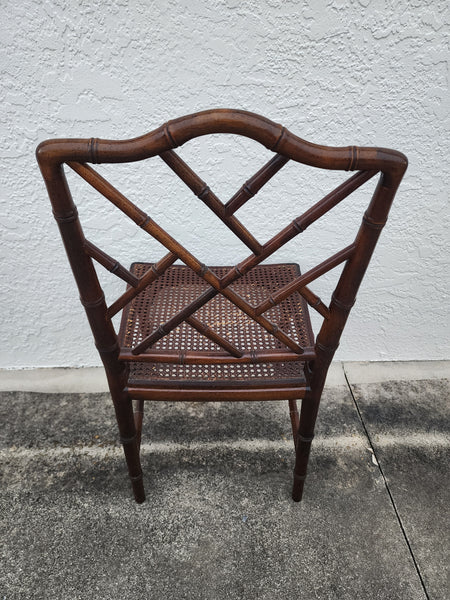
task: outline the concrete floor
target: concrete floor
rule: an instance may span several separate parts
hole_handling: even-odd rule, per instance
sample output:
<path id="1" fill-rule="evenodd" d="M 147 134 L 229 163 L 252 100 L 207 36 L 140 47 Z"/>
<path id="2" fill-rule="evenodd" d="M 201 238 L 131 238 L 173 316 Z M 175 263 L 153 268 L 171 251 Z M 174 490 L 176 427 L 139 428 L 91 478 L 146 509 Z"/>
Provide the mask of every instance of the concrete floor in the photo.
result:
<path id="1" fill-rule="evenodd" d="M 137 506 L 132 499 L 116 432 L 112 408 L 100 370 L 51 370 L 0 372 L 0 412 L 3 425 L 0 438 L 0 461 L 3 482 L 0 500 L 1 532 L 0 599 L 186 599 L 193 600 L 310 598 L 315 599 L 449 599 L 449 513 L 448 469 L 449 363 L 335 364 L 324 394 L 303 502 L 297 505 L 290 500 L 293 454 L 287 403 L 177 404 L 147 403 L 143 442 L 143 463 L 148 502 Z"/>

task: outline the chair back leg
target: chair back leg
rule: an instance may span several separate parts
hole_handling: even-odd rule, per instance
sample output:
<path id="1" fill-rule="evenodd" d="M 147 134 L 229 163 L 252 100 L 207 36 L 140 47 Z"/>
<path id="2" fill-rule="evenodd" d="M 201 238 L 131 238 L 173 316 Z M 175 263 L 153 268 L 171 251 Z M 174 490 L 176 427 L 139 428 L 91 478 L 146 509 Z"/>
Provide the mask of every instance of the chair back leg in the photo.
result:
<path id="1" fill-rule="evenodd" d="M 294 443 L 295 448 L 297 444 L 297 439 L 299 424 L 299 414 L 297 406 L 297 402 L 294 398 L 288 401 L 289 405 L 289 411 L 292 429 Z"/>
<path id="2" fill-rule="evenodd" d="M 137 503 L 141 503 L 145 501 L 145 493 L 143 483 L 143 475 L 140 460 L 140 428 L 139 433 L 136 424 L 139 416 L 135 417 L 133 410 L 133 402 L 125 389 L 127 373 L 125 368 L 119 363 L 115 364 L 113 360 L 106 360 L 103 356 L 109 387 L 115 411 L 120 437 L 124 452 L 134 496 Z"/>
<path id="3" fill-rule="evenodd" d="M 145 501 L 145 493 L 143 485 L 143 476 L 140 461 L 140 447 L 135 422 L 132 405 L 132 401 L 125 393 L 118 395 L 112 393 L 112 397 L 114 405 L 120 436 L 120 440 L 123 446 L 126 461 L 134 495 L 136 502 L 141 503 Z"/>
<path id="4" fill-rule="evenodd" d="M 314 437 L 314 431 L 320 398 L 320 394 L 309 393 L 311 394 L 305 397 L 302 401 L 300 416 L 300 422 L 296 438 L 296 460 L 294 470 L 294 477 L 292 495 L 293 500 L 297 502 L 301 501 L 303 492 L 311 446 L 312 441 Z"/>
<path id="5" fill-rule="evenodd" d="M 138 449 L 140 449 L 141 441 L 141 437 L 143 421 L 144 411 L 144 400 L 140 399 L 135 401 L 134 412 L 134 416 L 136 431 Z"/>

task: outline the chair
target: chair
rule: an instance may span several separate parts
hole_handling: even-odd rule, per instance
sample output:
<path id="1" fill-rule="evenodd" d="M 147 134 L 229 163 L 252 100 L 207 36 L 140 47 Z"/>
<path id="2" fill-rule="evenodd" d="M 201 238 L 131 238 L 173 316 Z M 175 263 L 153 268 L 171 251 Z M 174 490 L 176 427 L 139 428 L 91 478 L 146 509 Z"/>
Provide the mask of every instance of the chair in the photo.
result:
<path id="1" fill-rule="evenodd" d="M 293 135 L 285 128 L 254 113 L 221 109 L 201 112 L 178 118 L 139 138 L 121 141 L 95 139 L 55 139 L 42 142 L 37 149 L 37 158 L 92 332 L 105 368 L 136 502 L 145 501 L 140 455 L 140 444 L 144 400 L 177 401 L 288 400 L 296 456 L 292 498 L 301 501 L 317 413 L 328 369 L 395 194 L 407 166 L 406 156 L 393 150 L 350 146 L 335 148 L 311 144 Z M 158 155 L 248 248 L 250 254 L 234 266 L 206 266 L 90 166 L 90 163 L 118 163 L 144 160 Z M 260 241 L 237 219 L 236 212 L 290 160 L 323 169 L 358 171 L 265 243 Z M 85 238 L 62 166 L 67 165 L 168 250 L 154 263 L 134 263 L 129 270 Z M 194 137 L 225 132 L 250 137 L 274 152 L 273 157 L 224 204 L 173 150 Z M 272 254 L 377 174 L 380 179 L 353 243 L 302 274 L 296 264 L 265 264 Z M 92 261 L 97 262 L 127 283 L 126 291 L 108 307 Z M 308 287 L 314 280 L 339 265 L 344 266 L 328 306 Z M 309 307 L 318 312 L 323 321 L 315 342 L 308 312 Z M 122 310 L 122 320 L 118 335 L 111 318 Z M 302 399 L 300 418 L 295 402 Z"/>

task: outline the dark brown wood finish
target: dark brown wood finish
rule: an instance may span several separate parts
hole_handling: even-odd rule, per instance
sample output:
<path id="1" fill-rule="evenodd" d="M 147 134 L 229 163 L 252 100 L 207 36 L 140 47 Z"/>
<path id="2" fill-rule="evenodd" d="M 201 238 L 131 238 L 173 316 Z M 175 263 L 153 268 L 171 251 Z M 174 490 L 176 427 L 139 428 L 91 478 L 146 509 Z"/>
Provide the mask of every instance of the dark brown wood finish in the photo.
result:
<path id="1" fill-rule="evenodd" d="M 144 400 L 221 400 L 288 400 L 296 454 L 294 473 L 293 500 L 301 500 L 317 413 L 326 375 L 359 287 L 407 165 L 406 156 L 393 150 L 350 146 L 338 148 L 315 145 L 300 139 L 283 127 L 254 113 L 220 109 L 201 112 L 174 120 L 141 137 L 129 140 L 71 139 L 48 140 L 38 146 L 37 157 L 76 282 L 108 380 L 136 502 L 145 501 L 139 454 Z M 87 163 L 113 163 L 137 161 L 159 156 L 252 252 L 234 267 L 207 267 Z M 235 213 L 261 189 L 289 160 L 319 168 L 359 171 L 263 244 L 236 219 Z M 85 238 L 63 169 L 65 163 L 140 227 L 167 248 L 168 253 L 153 264 L 138 263 L 129 270 Z M 228 133 L 251 137 L 276 154 L 224 204 L 173 149 L 196 137 L 216 133 Z M 379 181 L 354 242 L 302 275 L 291 265 L 265 265 L 266 259 L 378 173 Z M 128 289 L 108 307 L 94 267 L 93 260 L 128 283 Z M 344 266 L 328 307 L 307 285 L 343 262 Z M 323 316 L 323 323 L 314 343 L 307 305 Z M 172 303 L 170 293 L 174 289 L 187 294 L 182 308 Z M 120 334 L 115 333 L 111 318 L 123 310 Z M 300 417 L 295 400 L 302 399 Z M 173 266 L 178 259 L 187 267 Z"/>

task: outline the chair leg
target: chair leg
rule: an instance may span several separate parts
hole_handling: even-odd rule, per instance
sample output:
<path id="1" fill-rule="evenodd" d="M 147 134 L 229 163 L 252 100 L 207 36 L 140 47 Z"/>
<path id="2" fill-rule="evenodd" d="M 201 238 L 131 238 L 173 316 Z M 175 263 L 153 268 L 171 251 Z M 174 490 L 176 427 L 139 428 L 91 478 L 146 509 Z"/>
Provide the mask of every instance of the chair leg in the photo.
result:
<path id="1" fill-rule="evenodd" d="M 135 499 L 137 503 L 141 503 L 145 501 L 145 493 L 143 485 L 143 476 L 140 461 L 140 449 L 139 438 L 133 413 L 132 400 L 123 394 L 116 397 L 112 394 L 120 436 L 123 448 Z"/>
<path id="2" fill-rule="evenodd" d="M 138 449 L 140 449 L 141 441 L 141 437 L 143 421 L 144 411 L 144 400 L 137 400 L 134 409 L 134 417 L 136 430 L 137 442 Z"/>
<path id="3" fill-rule="evenodd" d="M 297 437 L 299 425 L 299 415 L 297 405 L 297 401 L 294 399 L 288 401 L 289 405 L 289 411 L 292 429 L 294 443 L 295 448 L 297 444 Z"/>
<path id="4" fill-rule="evenodd" d="M 306 477 L 311 445 L 314 435 L 314 430 L 320 396 L 318 401 L 311 397 L 305 397 L 302 401 L 300 417 L 300 422 L 296 438 L 296 461 L 294 469 L 294 478 L 292 496 L 293 500 L 297 502 L 301 501 Z"/>

